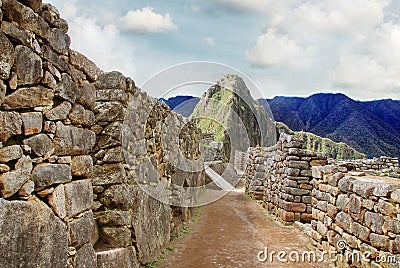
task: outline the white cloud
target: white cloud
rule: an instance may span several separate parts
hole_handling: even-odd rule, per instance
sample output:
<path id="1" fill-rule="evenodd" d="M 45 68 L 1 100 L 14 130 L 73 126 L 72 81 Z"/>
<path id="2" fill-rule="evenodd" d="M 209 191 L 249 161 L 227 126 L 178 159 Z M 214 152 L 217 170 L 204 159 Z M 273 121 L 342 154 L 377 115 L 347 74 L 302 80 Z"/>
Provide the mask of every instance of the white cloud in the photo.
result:
<path id="1" fill-rule="evenodd" d="M 390 14 L 390 0 L 340 0 L 330 1 L 308 0 L 290 0 L 271 3 L 264 11 L 267 15 L 267 31 L 259 36 L 253 48 L 245 52 L 246 60 L 254 66 L 268 68 L 268 74 L 272 74 L 266 81 L 271 85 L 277 85 L 285 91 L 289 88 L 294 92 L 296 87 L 307 87 L 302 90 L 331 90 L 335 87 L 339 87 L 350 95 L 361 98 L 364 93 L 370 97 L 379 97 L 380 92 L 384 91 L 392 94 L 399 90 L 400 84 L 400 35 L 400 25 L 398 21 L 387 21 L 394 17 Z M 318 88 L 321 84 L 331 88 Z M 234 0 L 228 2 L 243 2 Z"/>
<path id="2" fill-rule="evenodd" d="M 213 38 L 209 37 L 208 36 L 205 40 L 208 45 L 213 46 L 215 45 L 215 40 Z"/>
<path id="3" fill-rule="evenodd" d="M 96 23 L 94 18 L 87 18 L 83 16 L 81 17 L 77 17 L 69 22 L 70 29 L 69 32 L 72 41 L 71 46 L 74 49 L 79 51 L 95 62 L 100 68 L 106 71 L 118 70 L 128 76 L 135 77 L 134 52 L 134 47 L 128 40 L 123 37 L 117 27 L 111 24 L 105 26 L 101 26 Z"/>
<path id="4" fill-rule="evenodd" d="M 264 34 L 259 37 L 255 46 L 252 50 L 246 52 L 246 59 L 254 65 L 259 67 L 280 66 L 290 66 L 302 55 L 304 51 L 301 47 L 297 45 L 295 41 L 291 39 L 286 35 L 278 35 L 271 29 L 269 29 L 266 34 Z"/>
<path id="5" fill-rule="evenodd" d="M 173 23 L 172 18 L 169 13 L 163 15 L 154 12 L 152 7 L 145 7 L 140 10 L 131 10 L 126 13 L 127 14 L 120 19 L 122 29 L 128 31 L 138 33 L 156 33 L 169 31 L 177 29 L 177 26 Z"/>

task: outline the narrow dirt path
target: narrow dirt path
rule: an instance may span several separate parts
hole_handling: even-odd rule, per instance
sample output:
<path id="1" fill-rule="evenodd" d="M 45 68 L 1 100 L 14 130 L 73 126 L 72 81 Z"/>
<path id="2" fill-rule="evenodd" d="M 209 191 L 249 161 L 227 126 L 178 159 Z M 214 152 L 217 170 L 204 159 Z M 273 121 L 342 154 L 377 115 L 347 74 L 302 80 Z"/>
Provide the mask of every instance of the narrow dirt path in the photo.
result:
<path id="1" fill-rule="evenodd" d="M 301 255 L 303 251 L 308 251 L 307 245 L 310 241 L 292 227 L 283 227 L 265 214 L 260 205 L 248 199 L 241 190 L 230 193 L 221 199 L 202 208 L 202 212 L 197 225 L 194 226 L 190 234 L 179 238 L 173 243 L 175 248 L 157 267 L 172 268 L 197 267 L 201 268 L 216 267 L 327 267 L 326 264 L 319 263 L 299 262 L 284 263 L 279 261 L 275 254 L 272 262 L 260 262 L 257 258 L 258 252 L 262 251 L 267 245 L 269 254 L 273 251 L 285 251 L 289 253 L 294 250 Z"/>

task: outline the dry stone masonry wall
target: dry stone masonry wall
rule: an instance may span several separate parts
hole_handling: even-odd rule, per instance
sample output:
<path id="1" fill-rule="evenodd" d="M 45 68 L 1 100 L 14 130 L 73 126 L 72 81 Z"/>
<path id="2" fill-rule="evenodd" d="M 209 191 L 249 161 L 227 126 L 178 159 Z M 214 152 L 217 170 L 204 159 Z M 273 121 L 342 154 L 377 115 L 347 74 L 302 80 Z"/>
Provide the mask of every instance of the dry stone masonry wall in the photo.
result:
<path id="1" fill-rule="evenodd" d="M 336 258 L 335 266 L 342 267 L 397 267 L 400 259 L 400 180 L 384 176 L 367 175 L 369 170 L 383 170 L 388 168 L 397 169 L 396 163 L 397 159 L 383 158 L 372 160 L 367 163 L 355 168 L 353 163 L 365 163 L 365 160 L 335 162 L 335 165 L 329 165 L 324 155 L 302 149 L 302 141 L 295 137 L 282 134 L 276 146 L 265 148 L 250 148 L 248 152 L 249 158 L 249 163 L 243 176 L 246 178 L 246 193 L 259 202 L 284 223 L 293 223 L 308 235 L 314 241 L 314 245 L 322 252 L 337 252 L 336 257 L 340 254 L 344 258 Z M 376 260 L 389 260 L 384 263 Z"/>
<path id="2" fill-rule="evenodd" d="M 197 127 L 176 114 L 137 88 L 132 80 L 117 72 L 103 73 L 91 60 L 69 48 L 68 26 L 54 7 L 39 0 L 1 0 L 0 5 L 0 190 L 0 267 L 137 267 L 153 260 L 170 239 L 170 235 L 179 231 L 183 223 L 189 219 L 192 210 L 163 203 L 144 193 L 140 186 L 146 181 L 163 185 L 175 199 L 187 199 L 185 204 L 194 204 L 200 192 L 189 192 L 188 186 L 201 186 L 204 182 L 204 173 L 199 166 L 190 166 L 190 160 L 202 161 L 199 149 L 201 134 Z M 183 159 L 178 164 L 175 159 Z"/>

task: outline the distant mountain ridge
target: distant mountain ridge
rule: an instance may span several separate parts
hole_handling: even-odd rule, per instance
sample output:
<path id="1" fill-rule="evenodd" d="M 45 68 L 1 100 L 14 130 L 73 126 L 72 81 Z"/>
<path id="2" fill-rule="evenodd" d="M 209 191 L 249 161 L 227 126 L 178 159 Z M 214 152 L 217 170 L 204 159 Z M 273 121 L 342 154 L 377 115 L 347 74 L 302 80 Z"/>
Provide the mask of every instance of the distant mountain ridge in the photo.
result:
<path id="1" fill-rule="evenodd" d="M 188 117 L 193 113 L 194 109 L 199 102 L 201 98 L 190 96 L 175 96 L 177 97 L 172 97 L 168 99 L 162 98 L 158 99 L 168 105 L 172 110 L 179 114 L 180 114 L 185 117 Z"/>
<path id="2" fill-rule="evenodd" d="M 356 101 L 343 94 L 331 94 L 319 93 L 306 98 L 292 97 L 277 97 L 266 100 L 273 112 L 274 119 L 287 125 L 291 130 L 310 132 L 319 136 L 328 138 L 336 142 L 343 142 L 347 144 L 370 157 L 386 155 L 387 156 L 400 156 L 400 101 L 389 100 L 369 101 L 366 102 Z"/>
<path id="3" fill-rule="evenodd" d="M 284 97 L 280 96 L 272 99 L 259 99 L 260 106 L 268 102 L 274 116 L 275 121 L 282 122 L 294 131 L 300 131 L 309 132 L 322 137 L 328 138 L 336 142 L 343 142 L 370 157 L 386 155 L 395 157 L 400 156 L 400 101 L 391 99 L 371 101 L 357 101 L 350 98 L 343 94 L 319 93 L 306 98 L 300 97 Z M 199 100 L 192 98 L 190 104 L 182 106 L 180 113 L 190 114 Z"/>

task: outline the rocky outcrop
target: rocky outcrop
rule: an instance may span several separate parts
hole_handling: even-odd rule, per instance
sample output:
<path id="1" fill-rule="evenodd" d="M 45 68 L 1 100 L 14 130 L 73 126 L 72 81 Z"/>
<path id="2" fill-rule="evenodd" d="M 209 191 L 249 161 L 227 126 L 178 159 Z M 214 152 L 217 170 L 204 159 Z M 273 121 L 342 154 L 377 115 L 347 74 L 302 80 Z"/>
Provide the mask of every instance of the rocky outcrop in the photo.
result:
<path id="1" fill-rule="evenodd" d="M 214 133 L 215 140 L 224 142 L 225 148 L 229 151 L 226 156 L 234 155 L 234 150 L 246 151 L 249 146 L 267 146 L 272 145 L 276 142 L 275 137 L 275 128 L 271 117 L 252 97 L 250 92 L 242 78 L 235 75 L 226 75 L 206 92 L 202 97 L 190 118 L 195 120 L 203 131 Z"/>
<path id="2" fill-rule="evenodd" d="M 145 265 L 155 259 L 169 240 L 171 233 L 178 232 L 191 213 L 190 207 L 197 201 L 199 192 L 191 190 L 188 186 L 202 186 L 204 181 L 203 162 L 199 149 L 202 132 L 193 124 L 186 121 L 136 87 L 134 81 L 118 72 L 104 73 L 91 61 L 83 55 L 69 48 L 68 25 L 60 16 L 56 8 L 39 0 L 2 0 L 0 4 L 0 120 L 0 257 L 0 267 L 138 267 L 140 263 Z M 151 191 L 164 193 L 158 196 Z M 177 204 L 186 204 L 183 209 Z"/>

